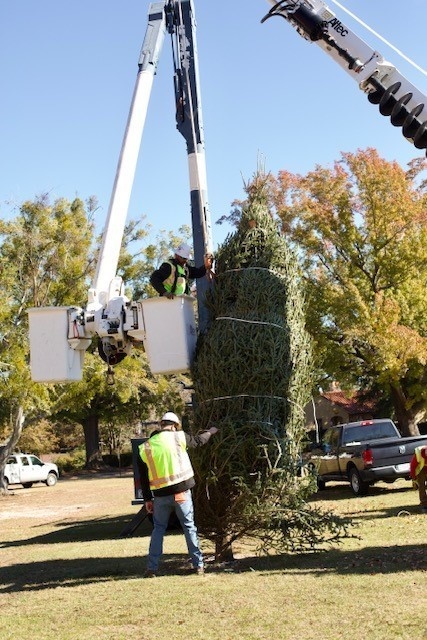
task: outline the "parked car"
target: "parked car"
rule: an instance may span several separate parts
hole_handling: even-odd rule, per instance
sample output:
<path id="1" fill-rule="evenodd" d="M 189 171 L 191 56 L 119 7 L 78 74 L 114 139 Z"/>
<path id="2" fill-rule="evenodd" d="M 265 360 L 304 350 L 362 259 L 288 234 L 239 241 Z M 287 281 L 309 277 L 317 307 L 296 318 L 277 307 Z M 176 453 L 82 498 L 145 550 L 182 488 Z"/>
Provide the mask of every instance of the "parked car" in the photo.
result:
<path id="1" fill-rule="evenodd" d="M 410 462 L 416 447 L 427 444 L 427 436 L 402 437 L 391 419 L 378 419 L 338 425 L 330 428 L 325 432 L 322 442 L 314 446 L 309 454 L 305 456 L 305 464 L 310 466 L 317 471 L 318 489 L 324 489 L 326 481 L 344 481 L 349 482 L 354 495 L 366 495 L 370 486 L 379 481 L 393 482 L 398 478 L 404 478 L 410 481 Z"/>
<path id="2" fill-rule="evenodd" d="M 29 488 L 36 482 L 43 482 L 48 486 L 55 486 L 59 477 L 59 470 L 56 464 L 52 463 L 46 463 L 41 460 L 35 455 L 14 453 L 8 457 L 5 467 L 4 476 L 5 484 L 22 484 L 25 488 Z"/>

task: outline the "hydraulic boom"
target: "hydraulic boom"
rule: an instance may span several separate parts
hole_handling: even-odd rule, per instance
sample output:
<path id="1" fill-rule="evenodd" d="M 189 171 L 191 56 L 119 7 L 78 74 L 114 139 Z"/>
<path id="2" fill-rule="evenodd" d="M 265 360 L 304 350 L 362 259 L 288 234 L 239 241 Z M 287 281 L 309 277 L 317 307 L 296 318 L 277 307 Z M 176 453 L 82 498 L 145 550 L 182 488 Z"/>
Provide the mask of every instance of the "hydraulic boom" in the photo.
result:
<path id="1" fill-rule="evenodd" d="M 89 291 L 88 312 L 94 316 L 93 330 L 100 338 L 100 355 L 112 365 L 124 358 L 131 346 L 130 339 L 140 339 L 141 332 L 133 320 L 138 317 L 134 304 L 129 304 L 123 293 L 123 285 L 116 273 L 122 238 L 134 179 L 137 160 L 153 82 L 166 33 L 170 33 L 175 73 L 174 78 L 177 128 L 186 140 L 189 166 L 193 240 L 196 264 L 203 264 L 204 254 L 212 252 L 211 226 L 207 198 L 206 166 L 200 95 L 194 10 L 192 0 L 166 1 L 150 4 L 148 24 L 140 56 L 136 83 L 119 161 L 93 287 Z M 198 284 L 198 301 L 199 327 L 203 330 L 207 321 L 203 300 L 208 283 L 202 279 Z"/>
<path id="2" fill-rule="evenodd" d="M 84 353 L 94 337 L 98 338 L 99 353 L 109 366 L 109 370 L 129 353 L 133 342 L 145 341 L 146 336 L 142 301 L 132 302 L 126 298 L 122 281 L 117 274 L 118 261 L 152 85 L 166 34 L 170 34 L 172 45 L 177 128 L 186 141 L 190 181 L 192 230 L 196 265 L 203 264 L 204 254 L 212 252 L 211 225 L 207 197 L 206 169 L 197 54 L 195 19 L 193 0 L 164 0 L 150 4 L 147 28 L 139 60 L 137 78 L 117 169 L 95 277 L 88 294 L 87 308 L 41 308 L 30 310 L 30 339 L 32 375 L 34 380 L 48 382 L 67 382 L 80 378 Z M 427 98 L 393 66 L 349 29 L 322 0 L 268 0 L 271 7 L 262 22 L 274 16 L 283 17 L 305 39 L 316 44 L 338 63 L 356 81 L 371 103 L 378 105 L 381 114 L 389 117 L 393 125 L 402 129 L 403 135 L 419 149 L 427 149 Z M 203 332 L 207 325 L 207 310 L 204 305 L 204 295 L 210 282 L 200 278 L 197 287 L 199 330 Z M 188 315 L 183 323 L 192 345 L 195 331 Z M 64 347 L 58 374 L 51 374 L 58 359 L 54 351 Z M 47 354 L 52 352 L 52 359 L 44 363 Z"/>
<path id="3" fill-rule="evenodd" d="M 390 117 L 391 124 L 401 128 L 403 135 L 418 149 L 427 149 L 427 97 L 404 77 L 392 64 L 384 59 L 380 53 L 374 50 L 349 29 L 322 0 L 267 0 L 272 7 L 262 22 L 273 16 L 280 16 L 290 23 L 302 37 L 310 42 L 314 42 L 339 64 L 345 71 L 355 79 L 361 90 L 366 93 L 370 102 L 379 106 L 380 114 Z"/>
<path id="4" fill-rule="evenodd" d="M 186 140 L 190 180 L 192 225 L 195 260 L 197 265 L 203 264 L 205 253 L 212 253 L 211 223 L 208 205 L 204 140 L 200 96 L 194 8 L 192 0 L 166 0 L 152 3 L 149 8 L 147 28 L 140 55 L 136 82 L 118 164 L 94 279 L 88 293 L 87 308 L 43 308 L 30 310 L 30 341 L 32 374 L 33 380 L 49 382 L 67 382 L 80 378 L 84 352 L 90 344 L 93 337 L 97 337 L 99 354 L 108 365 L 109 371 L 129 353 L 133 342 L 145 341 L 146 336 L 142 301 L 132 302 L 125 296 L 122 278 L 116 275 L 120 251 L 135 174 L 136 166 L 152 88 L 166 33 L 170 34 L 175 72 L 174 77 L 177 128 Z M 207 322 L 207 310 L 204 305 L 204 295 L 209 284 L 208 280 L 200 279 L 197 287 L 199 330 L 204 332 Z M 58 374 L 53 373 L 53 363 L 43 363 L 44 354 L 60 347 L 64 342 L 67 352 L 63 354 L 64 366 L 57 366 Z M 188 309 L 189 300 L 183 300 L 186 329 L 192 340 L 195 332 Z M 62 337 L 63 314 L 67 320 Z M 59 346 L 53 346 L 54 335 Z"/>

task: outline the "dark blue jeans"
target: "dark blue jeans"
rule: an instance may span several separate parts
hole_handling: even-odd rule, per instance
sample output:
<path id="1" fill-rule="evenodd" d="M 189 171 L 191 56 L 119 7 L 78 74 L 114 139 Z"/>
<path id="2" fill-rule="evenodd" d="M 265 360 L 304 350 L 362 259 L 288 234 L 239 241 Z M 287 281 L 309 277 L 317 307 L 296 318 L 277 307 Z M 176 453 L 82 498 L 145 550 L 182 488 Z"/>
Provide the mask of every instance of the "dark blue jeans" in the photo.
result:
<path id="1" fill-rule="evenodd" d="M 196 527 L 194 521 L 194 512 L 191 492 L 189 489 L 185 494 L 185 501 L 180 503 L 176 501 L 174 495 L 158 497 L 154 497 L 153 504 L 153 524 L 154 528 L 151 537 L 147 565 L 147 570 L 153 571 L 157 571 L 160 559 L 163 552 L 163 541 L 171 513 L 175 512 L 181 524 L 185 537 L 193 568 L 203 567 L 203 556 L 200 550 Z"/>

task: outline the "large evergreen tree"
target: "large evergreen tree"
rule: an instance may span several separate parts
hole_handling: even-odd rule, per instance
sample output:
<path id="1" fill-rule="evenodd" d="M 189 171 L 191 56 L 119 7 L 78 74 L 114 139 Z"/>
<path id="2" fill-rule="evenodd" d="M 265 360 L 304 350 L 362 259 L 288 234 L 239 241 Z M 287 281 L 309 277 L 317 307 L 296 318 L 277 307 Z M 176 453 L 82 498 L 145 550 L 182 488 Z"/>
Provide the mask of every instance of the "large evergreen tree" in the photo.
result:
<path id="1" fill-rule="evenodd" d="M 194 493 L 199 530 L 216 543 L 216 557 L 220 559 L 231 555 L 233 541 L 243 537 L 255 537 L 264 549 L 275 547 L 280 550 L 309 547 L 340 534 L 340 527 L 334 519 L 308 506 L 306 499 L 312 489 L 309 479 L 299 477 L 297 470 L 304 434 L 304 407 L 309 397 L 311 385 L 311 346 L 305 327 L 304 303 L 296 261 L 267 207 L 266 177 L 259 172 L 249 190 L 249 197 L 242 211 L 237 231 L 226 239 L 217 254 L 218 277 L 207 301 L 211 318 L 209 330 L 200 338 L 192 372 L 195 392 L 195 424 L 199 429 L 216 423 L 220 431 L 208 446 L 195 450 L 192 457 L 197 477 Z"/>

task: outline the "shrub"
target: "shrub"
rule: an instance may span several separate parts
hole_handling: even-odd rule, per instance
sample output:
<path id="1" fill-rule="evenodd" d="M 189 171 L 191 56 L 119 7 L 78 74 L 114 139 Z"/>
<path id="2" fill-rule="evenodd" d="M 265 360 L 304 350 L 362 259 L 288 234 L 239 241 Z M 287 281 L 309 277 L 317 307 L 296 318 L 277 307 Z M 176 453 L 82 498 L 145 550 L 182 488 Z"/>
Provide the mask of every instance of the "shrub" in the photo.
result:
<path id="1" fill-rule="evenodd" d="M 60 472 L 68 472 L 78 470 L 84 468 L 86 461 L 86 455 L 84 450 L 78 449 L 73 452 L 62 454 L 57 457 L 55 461 L 58 467 Z"/>

